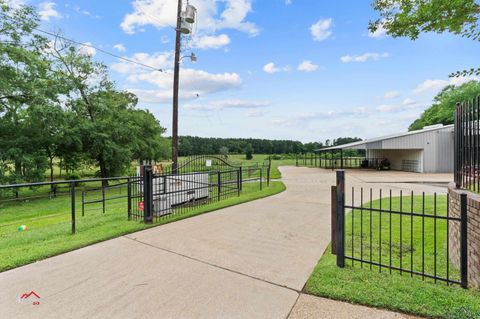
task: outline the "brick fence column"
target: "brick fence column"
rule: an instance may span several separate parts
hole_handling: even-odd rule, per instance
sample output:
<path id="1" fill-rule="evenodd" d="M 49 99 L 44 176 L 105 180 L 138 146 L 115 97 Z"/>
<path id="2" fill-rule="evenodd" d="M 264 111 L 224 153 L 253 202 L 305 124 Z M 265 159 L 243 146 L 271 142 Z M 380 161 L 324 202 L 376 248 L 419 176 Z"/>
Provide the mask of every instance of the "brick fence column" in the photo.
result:
<path id="1" fill-rule="evenodd" d="M 460 195 L 465 192 L 468 196 L 468 276 L 469 286 L 476 288 L 480 288 L 480 195 L 455 188 L 455 184 L 451 183 L 449 186 L 449 212 L 450 216 L 460 218 Z M 460 223 L 452 221 L 449 224 L 450 231 L 449 236 L 449 245 L 450 259 L 453 265 L 458 269 L 460 269 Z"/>

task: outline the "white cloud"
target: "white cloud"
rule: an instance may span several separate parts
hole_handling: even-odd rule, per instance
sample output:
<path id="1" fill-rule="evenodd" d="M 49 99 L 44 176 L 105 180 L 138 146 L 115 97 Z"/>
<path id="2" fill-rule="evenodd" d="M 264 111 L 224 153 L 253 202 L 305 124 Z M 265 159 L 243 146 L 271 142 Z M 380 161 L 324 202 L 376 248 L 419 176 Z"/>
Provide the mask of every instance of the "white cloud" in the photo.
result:
<path id="1" fill-rule="evenodd" d="M 420 103 L 418 103 L 410 98 L 406 98 L 401 104 L 390 105 L 386 104 L 381 105 L 376 108 L 376 111 L 383 113 L 396 113 L 418 108 L 422 106 Z"/>
<path id="2" fill-rule="evenodd" d="M 262 117 L 266 115 L 266 114 L 265 110 L 261 109 L 255 109 L 248 111 L 246 114 L 246 116 L 251 118 Z"/>
<path id="3" fill-rule="evenodd" d="M 431 91 L 438 91 L 442 89 L 446 86 L 449 85 L 449 81 L 443 80 L 430 80 L 430 79 L 423 82 L 416 87 L 413 92 L 416 94 L 419 94 Z"/>
<path id="4" fill-rule="evenodd" d="M 387 33 L 387 31 L 384 26 L 384 25 L 383 21 L 378 27 L 376 31 L 374 32 L 370 32 L 369 30 L 368 36 L 372 38 L 376 38 L 378 39 L 386 37 Z"/>
<path id="5" fill-rule="evenodd" d="M 52 2 L 42 2 L 41 4 L 40 2 L 38 14 L 41 20 L 46 21 L 50 21 L 50 18 L 60 18 L 62 17 L 60 13 L 55 9 L 56 3 Z"/>
<path id="6" fill-rule="evenodd" d="M 225 0 L 226 4 L 225 9 L 221 15 L 221 18 L 216 28 L 221 29 L 226 28 L 239 30 L 247 33 L 252 36 L 258 35 L 260 31 L 254 23 L 248 22 L 245 21 L 247 14 L 252 11 L 252 0 Z"/>
<path id="7" fill-rule="evenodd" d="M 392 99 L 396 98 L 400 96 L 400 92 L 393 90 L 394 91 L 389 91 L 384 94 L 384 98 L 387 99 Z"/>
<path id="8" fill-rule="evenodd" d="M 317 41 L 321 41 L 325 40 L 330 37 L 332 33 L 331 28 L 333 25 L 333 21 L 330 17 L 329 19 L 320 20 L 316 23 L 311 26 L 310 29 L 312 35 L 314 40 Z"/>
<path id="9" fill-rule="evenodd" d="M 202 36 L 194 39 L 193 44 L 194 47 L 202 49 L 217 49 L 221 48 L 230 44 L 230 38 L 225 34 L 220 34 L 222 35 L 214 36 Z"/>
<path id="10" fill-rule="evenodd" d="M 168 69 L 172 68 L 173 64 L 173 54 L 170 52 L 162 52 L 158 53 L 151 54 L 145 53 L 135 53 L 130 59 L 134 61 L 148 65 L 154 67 L 158 69 Z M 129 75 L 130 82 L 136 76 L 146 72 L 141 66 L 123 61 L 120 62 L 112 65 L 111 67 L 114 71 L 122 74 Z"/>
<path id="11" fill-rule="evenodd" d="M 367 62 L 368 60 L 372 60 L 376 61 L 385 58 L 389 57 L 389 53 L 364 53 L 366 54 L 358 55 L 346 55 L 341 57 L 340 60 L 344 63 L 357 62 L 364 63 L 362 62 Z"/>
<path id="12" fill-rule="evenodd" d="M 258 35 L 259 31 L 258 27 L 253 23 L 246 20 L 247 16 L 252 10 L 252 0 L 224 0 L 220 1 L 214 0 L 192 0 L 191 4 L 195 6 L 198 10 L 198 32 L 213 34 L 216 31 L 223 29 L 233 29 L 245 32 L 252 36 Z M 134 0 L 132 3 L 134 11 L 126 15 L 121 24 L 122 29 L 127 33 L 132 34 L 147 25 L 152 25 L 158 28 L 170 27 L 176 25 L 177 2 L 170 0 Z"/>
<path id="13" fill-rule="evenodd" d="M 173 54 L 168 52 L 154 54 L 140 53 L 135 54 L 129 59 L 143 63 L 165 71 L 162 72 L 158 71 L 149 71 L 137 65 L 123 61 L 117 63 L 111 66 L 112 70 L 125 75 L 128 82 L 134 84 L 141 86 L 140 88 L 132 88 L 129 90 L 138 95 L 142 102 L 159 103 L 163 103 L 170 102 L 172 98 L 173 82 L 173 72 L 171 69 L 173 65 Z M 215 74 L 200 70 L 182 68 L 180 72 L 181 83 L 180 90 L 180 97 L 183 99 L 193 99 L 207 95 L 239 88 L 242 83 L 241 77 L 236 73 L 217 73 Z M 159 89 L 143 89 L 144 84 L 153 85 Z"/>
<path id="14" fill-rule="evenodd" d="M 271 103 L 266 101 L 256 101 L 234 100 L 223 100 L 219 101 L 215 101 L 205 104 L 188 104 L 183 107 L 191 110 L 215 111 L 227 109 L 243 109 L 258 110 L 267 107 L 271 105 Z"/>
<path id="15" fill-rule="evenodd" d="M 417 103 L 416 101 L 410 98 L 407 98 L 403 100 L 402 105 L 405 106 L 409 106 L 416 105 Z"/>
<path id="16" fill-rule="evenodd" d="M 90 46 L 93 44 L 90 42 L 85 42 L 84 44 L 79 47 L 79 53 L 85 55 L 92 56 L 92 57 L 96 55 L 96 49 Z"/>
<path id="17" fill-rule="evenodd" d="M 120 52 L 125 52 L 127 50 L 125 46 L 123 45 L 125 44 L 119 43 L 117 44 L 116 44 L 112 47 L 115 47 L 113 48 Z"/>
<path id="18" fill-rule="evenodd" d="M 291 5 L 292 4 L 292 0 L 285 0 L 285 5 Z"/>
<path id="19" fill-rule="evenodd" d="M 266 64 L 263 68 L 264 72 L 271 74 L 273 74 L 281 71 L 278 67 L 277 68 L 273 62 L 270 63 Z"/>
<path id="20" fill-rule="evenodd" d="M 311 121 L 320 120 L 329 121 L 333 119 L 349 117 L 353 117 L 357 118 L 361 116 L 366 116 L 371 113 L 371 110 L 362 107 L 357 109 L 338 111 L 320 112 L 316 112 L 304 113 L 286 118 L 281 118 L 273 119 L 272 124 L 290 127 L 295 126 L 302 126 Z"/>
<path id="21" fill-rule="evenodd" d="M 181 69 L 180 74 L 182 83 L 181 87 L 183 90 L 195 92 L 201 95 L 209 94 L 228 90 L 238 87 L 243 83 L 239 75 L 235 73 L 226 73 L 212 74 L 202 70 L 186 69 Z M 171 72 L 157 72 L 142 73 L 137 76 L 137 81 L 144 81 L 162 88 L 172 89 L 173 85 L 173 77 Z"/>
<path id="22" fill-rule="evenodd" d="M 92 14 L 92 13 L 87 10 L 85 10 L 81 8 L 77 5 L 72 8 L 78 13 L 84 15 L 93 19 L 100 19 L 101 17 L 102 16 Z"/>
<path id="23" fill-rule="evenodd" d="M 448 80 L 442 80 L 438 79 L 434 80 L 430 79 L 426 80 L 418 85 L 413 92 L 415 94 L 420 94 L 430 92 L 437 92 L 449 85 L 459 86 L 467 82 L 474 80 L 478 80 L 480 77 L 471 76 L 469 77 L 460 77 L 452 78 Z"/>
<path id="24" fill-rule="evenodd" d="M 307 60 L 305 60 L 298 66 L 298 70 L 302 72 L 313 72 L 317 70 L 318 70 L 319 67 L 311 61 Z"/>

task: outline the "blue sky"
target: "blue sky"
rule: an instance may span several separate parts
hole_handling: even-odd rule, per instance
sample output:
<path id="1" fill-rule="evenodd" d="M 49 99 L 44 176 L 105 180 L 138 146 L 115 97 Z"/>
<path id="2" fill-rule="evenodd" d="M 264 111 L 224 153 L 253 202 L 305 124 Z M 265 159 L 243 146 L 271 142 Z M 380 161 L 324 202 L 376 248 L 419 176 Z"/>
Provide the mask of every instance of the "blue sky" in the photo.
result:
<path id="1" fill-rule="evenodd" d="M 459 84 L 469 79 L 449 79 L 447 75 L 454 71 L 479 66 L 475 58 L 480 55 L 478 43 L 451 35 L 425 34 L 417 41 L 390 38 L 380 32 L 374 35 L 368 33 L 368 21 L 377 17 L 370 0 L 328 1 L 296 0 L 190 0 L 199 10 L 198 23 L 193 37 L 184 40 L 185 55 L 195 52 L 199 61 L 195 64 L 183 59 L 181 78 L 180 134 L 213 137 L 246 137 L 319 141 L 345 136 L 371 137 L 404 131 L 432 101 L 432 97 L 448 84 Z M 130 90 L 140 96 L 140 106 L 149 109 L 168 130 L 171 126 L 171 91 L 173 59 L 176 0 L 141 0 L 103 1 L 83 0 L 61 1 L 30 1 L 25 2 L 38 8 L 42 17 L 42 28 L 50 30 L 62 29 L 67 36 L 165 70 L 164 73 L 143 69 L 137 66 L 121 62 L 100 52 L 89 52 L 97 59 L 105 62 L 111 69 L 111 75 L 121 89 Z"/>

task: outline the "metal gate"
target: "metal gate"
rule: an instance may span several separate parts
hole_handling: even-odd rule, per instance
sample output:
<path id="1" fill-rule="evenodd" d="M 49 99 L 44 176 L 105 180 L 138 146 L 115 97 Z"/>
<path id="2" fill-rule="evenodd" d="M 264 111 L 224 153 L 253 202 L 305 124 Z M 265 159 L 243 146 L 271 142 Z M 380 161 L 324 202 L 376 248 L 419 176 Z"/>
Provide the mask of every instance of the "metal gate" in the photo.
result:
<path id="1" fill-rule="evenodd" d="M 177 174 L 155 174 L 153 170 L 152 166 L 143 166 L 139 175 L 134 180 L 134 185 L 132 189 L 132 212 L 129 217 L 132 219 L 141 219 L 148 223 L 160 220 L 159 219 L 186 213 L 198 209 L 199 206 L 205 205 L 231 197 L 240 195 L 241 187 L 241 169 L 238 168 L 221 171 L 205 171 Z"/>

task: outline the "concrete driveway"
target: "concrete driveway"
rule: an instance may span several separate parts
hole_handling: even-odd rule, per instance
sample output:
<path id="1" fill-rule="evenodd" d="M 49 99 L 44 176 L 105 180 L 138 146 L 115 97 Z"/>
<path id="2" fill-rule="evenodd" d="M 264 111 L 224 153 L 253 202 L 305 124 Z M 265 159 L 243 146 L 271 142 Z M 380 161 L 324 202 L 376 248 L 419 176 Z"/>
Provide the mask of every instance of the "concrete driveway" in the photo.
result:
<path id="1" fill-rule="evenodd" d="M 331 301 L 301 294 L 302 288 L 330 241 L 330 188 L 336 177 L 331 171 L 316 169 L 286 167 L 281 169 L 288 189 L 282 194 L 107 241 L 0 274 L 0 317 L 7 318 L 288 318 L 407 318 L 403 315 Z M 417 186 L 409 182 L 436 182 L 436 186 L 421 186 L 440 191 L 449 176 L 372 172 L 368 175 L 364 172 L 347 172 L 348 186 L 382 186 L 409 189 Z M 34 290 L 41 298 L 36 300 L 34 296 L 19 303 L 20 295 Z M 32 301 L 39 301 L 40 305 L 33 305 Z"/>

